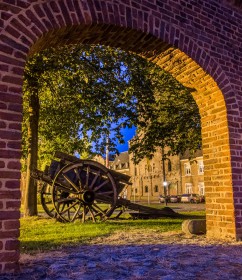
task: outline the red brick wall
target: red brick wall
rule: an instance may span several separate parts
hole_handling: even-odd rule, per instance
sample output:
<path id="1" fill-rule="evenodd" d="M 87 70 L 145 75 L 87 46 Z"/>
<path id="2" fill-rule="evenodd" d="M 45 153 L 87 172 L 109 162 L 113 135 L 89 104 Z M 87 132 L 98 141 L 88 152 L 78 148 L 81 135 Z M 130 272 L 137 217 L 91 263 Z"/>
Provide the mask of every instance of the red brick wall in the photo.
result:
<path id="1" fill-rule="evenodd" d="M 234 1 L 202 0 L 98 0 L 1 0 L 0 5 L 0 179 L 0 271 L 10 271 L 16 269 L 18 260 L 19 210 L 20 193 L 19 189 L 20 167 L 19 162 L 21 137 L 20 133 L 22 104 L 21 93 L 23 70 L 27 56 L 47 47 L 77 42 L 106 44 L 137 52 L 152 60 L 171 73 L 183 84 L 195 89 L 193 95 L 200 109 L 202 120 L 203 149 L 205 168 L 205 185 L 207 197 L 207 225 L 209 237 L 238 239 L 242 237 L 242 133 L 242 99 L 241 94 L 242 88 L 242 50 L 241 46 L 242 30 L 242 13 L 240 5 L 235 6 Z"/>

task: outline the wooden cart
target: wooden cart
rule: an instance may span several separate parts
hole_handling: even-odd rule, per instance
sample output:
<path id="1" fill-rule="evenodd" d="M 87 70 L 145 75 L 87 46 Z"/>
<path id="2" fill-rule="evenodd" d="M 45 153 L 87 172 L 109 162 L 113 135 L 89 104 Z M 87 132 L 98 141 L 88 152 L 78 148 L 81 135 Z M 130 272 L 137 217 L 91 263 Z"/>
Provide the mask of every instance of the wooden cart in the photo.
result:
<path id="1" fill-rule="evenodd" d="M 36 170 L 32 172 L 31 176 L 36 179 L 44 182 L 41 189 L 41 203 L 46 213 L 51 217 L 63 222 L 72 222 L 78 219 L 84 222 L 90 220 L 94 222 L 99 221 L 104 221 L 110 217 L 115 210 L 119 209 L 118 217 L 122 212 L 124 208 L 136 211 L 141 216 L 147 217 L 149 214 L 151 217 L 160 216 L 166 216 L 175 217 L 179 215 L 169 208 L 157 209 L 133 203 L 128 200 L 121 197 L 122 192 L 130 185 L 130 176 L 123 174 L 107 168 L 103 165 L 95 161 L 89 160 L 83 160 L 73 156 L 60 152 L 56 152 L 55 157 L 59 160 L 52 160 L 51 165 L 44 171 Z"/>

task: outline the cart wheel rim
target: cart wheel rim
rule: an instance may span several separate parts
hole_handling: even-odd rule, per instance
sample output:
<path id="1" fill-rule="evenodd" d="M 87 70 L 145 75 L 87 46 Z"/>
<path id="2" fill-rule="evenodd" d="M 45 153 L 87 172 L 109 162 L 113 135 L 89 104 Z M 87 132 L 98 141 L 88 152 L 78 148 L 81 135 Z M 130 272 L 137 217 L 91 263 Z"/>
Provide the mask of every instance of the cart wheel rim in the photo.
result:
<path id="1" fill-rule="evenodd" d="M 108 219 L 116 208 L 117 196 L 117 189 L 115 181 L 111 174 L 107 168 L 93 161 L 86 160 L 81 162 L 69 164 L 65 166 L 58 172 L 53 181 L 52 188 L 52 199 L 58 218 L 66 222 L 72 222 L 79 218 L 83 222 L 90 220 L 94 222 L 98 220 L 104 220 Z"/>
<path id="2" fill-rule="evenodd" d="M 44 183 L 41 189 L 40 195 L 41 201 L 42 206 L 45 212 L 49 217 L 54 218 L 55 218 L 56 214 L 56 213 L 52 200 L 52 186 L 50 184 L 46 183 Z"/>

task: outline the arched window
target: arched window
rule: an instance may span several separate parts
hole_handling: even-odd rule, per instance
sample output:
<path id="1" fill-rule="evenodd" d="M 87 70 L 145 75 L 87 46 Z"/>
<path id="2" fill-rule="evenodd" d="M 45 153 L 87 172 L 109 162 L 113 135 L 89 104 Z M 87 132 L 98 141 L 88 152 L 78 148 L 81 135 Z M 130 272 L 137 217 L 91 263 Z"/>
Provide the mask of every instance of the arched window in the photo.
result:
<path id="1" fill-rule="evenodd" d="M 172 165 L 170 160 L 168 160 L 168 172 L 171 172 L 172 170 Z"/>
<path id="2" fill-rule="evenodd" d="M 154 190 L 154 192 L 158 192 L 158 185 L 155 185 Z"/>
<path id="3" fill-rule="evenodd" d="M 145 192 L 148 193 L 148 186 L 146 184 L 145 188 Z"/>
<path id="4" fill-rule="evenodd" d="M 199 160 L 197 164 L 198 164 L 198 173 L 199 175 L 203 175 L 204 173 L 204 167 L 203 160 Z"/>
<path id="5" fill-rule="evenodd" d="M 191 176 L 191 168 L 190 163 L 185 163 L 184 166 L 185 172 L 185 176 Z"/>

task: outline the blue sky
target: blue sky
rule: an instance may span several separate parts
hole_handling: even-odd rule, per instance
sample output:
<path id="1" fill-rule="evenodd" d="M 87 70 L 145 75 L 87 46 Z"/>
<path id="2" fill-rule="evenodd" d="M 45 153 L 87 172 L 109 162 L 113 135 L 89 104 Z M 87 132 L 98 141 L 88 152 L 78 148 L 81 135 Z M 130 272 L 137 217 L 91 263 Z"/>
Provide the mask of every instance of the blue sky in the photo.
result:
<path id="1" fill-rule="evenodd" d="M 122 130 L 122 133 L 124 137 L 125 144 L 122 145 L 118 144 L 117 143 L 117 148 L 119 151 L 120 152 L 128 151 L 128 142 L 135 134 L 135 132 L 136 128 L 134 127 L 130 129 L 127 128 Z"/>

